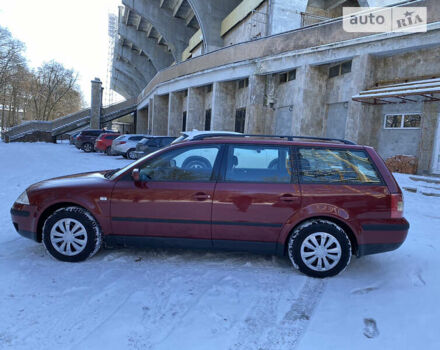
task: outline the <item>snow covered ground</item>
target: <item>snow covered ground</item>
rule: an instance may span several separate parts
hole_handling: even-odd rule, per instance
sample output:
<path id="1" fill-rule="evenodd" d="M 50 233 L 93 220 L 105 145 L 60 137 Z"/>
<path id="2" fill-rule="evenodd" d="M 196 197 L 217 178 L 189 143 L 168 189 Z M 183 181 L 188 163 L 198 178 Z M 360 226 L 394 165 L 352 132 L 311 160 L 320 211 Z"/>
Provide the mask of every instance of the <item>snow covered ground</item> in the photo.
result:
<path id="1" fill-rule="evenodd" d="M 330 279 L 318 280 L 305 277 L 292 268 L 286 259 L 248 254 L 169 250 L 124 250 L 102 251 L 90 260 L 79 264 L 61 263 L 50 258 L 42 246 L 18 236 L 11 223 L 9 209 L 15 199 L 28 185 L 46 178 L 84 171 L 114 168 L 126 165 L 128 160 L 96 154 L 86 154 L 67 144 L 5 144 L 0 142 L 0 349 L 259 349 L 439 349 L 440 291 L 440 198 L 424 196 L 420 193 L 405 192 L 405 215 L 412 225 L 405 245 L 395 252 L 353 259 L 345 273 Z M 408 176 L 398 175 L 398 181 L 406 186 L 417 186 Z"/>

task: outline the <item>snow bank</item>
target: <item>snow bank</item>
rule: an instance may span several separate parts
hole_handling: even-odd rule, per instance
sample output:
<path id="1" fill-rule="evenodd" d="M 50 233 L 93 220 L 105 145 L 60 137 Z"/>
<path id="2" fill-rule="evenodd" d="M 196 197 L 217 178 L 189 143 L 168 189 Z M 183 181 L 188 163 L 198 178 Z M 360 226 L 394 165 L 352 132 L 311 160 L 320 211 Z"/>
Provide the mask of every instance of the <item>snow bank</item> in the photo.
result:
<path id="1" fill-rule="evenodd" d="M 310 279 L 298 273 L 286 259 L 238 253 L 216 253 L 174 250 L 124 250 L 102 251 L 93 258 L 81 264 L 61 263 L 50 258 L 41 246 L 17 235 L 10 221 L 9 210 L 16 197 L 30 184 L 47 178 L 78 172 L 121 167 L 127 164 L 128 160 L 96 154 L 86 154 L 67 144 L 0 144 L 0 349 L 235 349 L 413 349 L 421 346 L 425 349 L 439 349 L 438 322 L 440 309 L 437 305 L 440 293 L 439 254 L 440 198 L 405 192 L 405 215 L 411 223 L 408 241 L 396 252 L 354 259 L 344 273 L 334 278 L 323 280 Z M 400 183 L 410 186 L 413 182 L 406 175 L 396 175 Z"/>

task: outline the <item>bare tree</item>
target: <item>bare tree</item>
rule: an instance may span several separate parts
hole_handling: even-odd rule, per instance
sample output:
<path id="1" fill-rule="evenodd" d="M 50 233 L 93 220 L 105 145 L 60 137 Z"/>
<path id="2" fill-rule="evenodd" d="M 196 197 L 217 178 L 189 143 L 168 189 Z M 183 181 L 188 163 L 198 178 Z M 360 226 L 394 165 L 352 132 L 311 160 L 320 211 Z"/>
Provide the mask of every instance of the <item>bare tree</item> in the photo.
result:
<path id="1" fill-rule="evenodd" d="M 11 34 L 7 29 L 0 27 L 0 95 L 1 131 L 18 124 L 25 119 L 49 120 L 78 111 L 84 105 L 81 93 L 76 83 L 78 76 L 73 70 L 66 69 L 62 64 L 52 61 L 45 63 L 40 67 L 32 71 L 28 69 L 24 55 L 24 45 L 19 41 L 13 38 Z"/>
<path id="2" fill-rule="evenodd" d="M 35 71 L 30 85 L 33 115 L 34 119 L 48 121 L 60 116 L 60 115 L 56 113 L 62 102 L 70 96 L 70 98 L 75 90 L 78 94 L 78 88 L 76 84 L 78 76 L 73 70 L 68 70 L 61 64 L 54 61 L 46 63 Z"/>
<path id="3" fill-rule="evenodd" d="M 18 121 L 18 114 L 20 107 L 17 103 L 21 96 L 21 92 L 17 83 L 20 83 L 20 77 L 27 73 L 25 58 L 23 57 L 24 47 L 23 43 L 13 38 L 10 33 L 6 28 L 0 27 L 0 93 L 1 115 L 1 131 L 7 126 L 15 125 Z"/>

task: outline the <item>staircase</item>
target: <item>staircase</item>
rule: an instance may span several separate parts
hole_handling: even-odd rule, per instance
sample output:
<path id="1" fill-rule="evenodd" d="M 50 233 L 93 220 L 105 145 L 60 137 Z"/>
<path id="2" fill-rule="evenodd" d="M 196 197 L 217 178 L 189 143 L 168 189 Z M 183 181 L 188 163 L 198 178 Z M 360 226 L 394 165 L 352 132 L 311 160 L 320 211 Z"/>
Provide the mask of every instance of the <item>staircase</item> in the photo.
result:
<path id="1" fill-rule="evenodd" d="M 17 126 L 11 128 L 2 134 L 2 138 L 4 142 L 30 142 L 43 141 L 50 142 L 56 139 L 56 137 L 61 135 L 90 125 L 91 113 L 91 107 L 51 121 L 31 121 L 25 122 Z M 136 99 L 133 98 L 120 103 L 114 104 L 102 108 L 100 120 L 102 124 L 106 123 L 129 114 L 135 112 L 137 107 Z"/>

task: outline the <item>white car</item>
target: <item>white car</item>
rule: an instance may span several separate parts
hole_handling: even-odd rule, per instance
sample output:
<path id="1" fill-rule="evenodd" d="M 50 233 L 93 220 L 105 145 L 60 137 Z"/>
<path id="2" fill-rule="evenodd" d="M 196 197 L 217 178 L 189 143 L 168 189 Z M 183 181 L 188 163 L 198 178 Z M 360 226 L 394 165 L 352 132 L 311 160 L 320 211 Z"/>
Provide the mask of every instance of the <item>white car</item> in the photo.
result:
<path id="1" fill-rule="evenodd" d="M 136 159 L 135 150 L 136 152 L 136 146 L 138 142 L 144 138 L 148 137 L 147 135 L 137 134 L 126 134 L 118 137 L 112 142 L 111 151 L 112 155 L 121 155 L 129 159 Z"/>
<path id="2" fill-rule="evenodd" d="M 190 141 L 196 138 L 198 137 L 196 136 L 210 135 L 214 136 L 215 135 L 221 136 L 234 135 L 241 135 L 241 133 L 230 131 L 204 131 L 192 130 L 194 131 L 189 131 L 181 132 L 181 136 L 176 139 L 171 143 L 174 144 L 184 141 Z"/>

